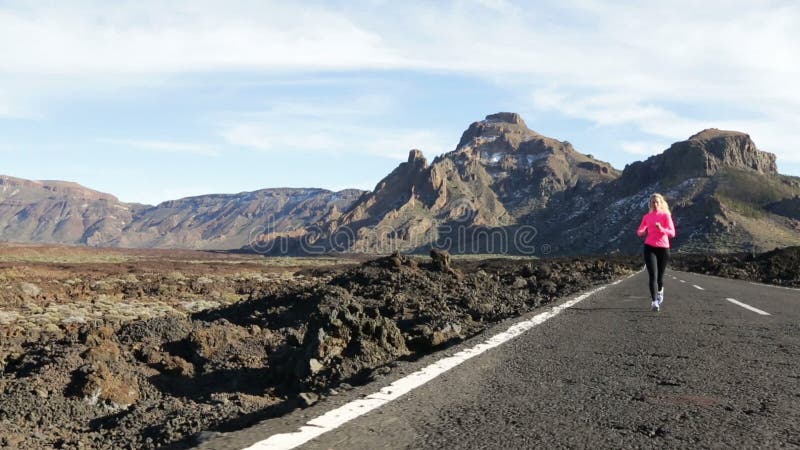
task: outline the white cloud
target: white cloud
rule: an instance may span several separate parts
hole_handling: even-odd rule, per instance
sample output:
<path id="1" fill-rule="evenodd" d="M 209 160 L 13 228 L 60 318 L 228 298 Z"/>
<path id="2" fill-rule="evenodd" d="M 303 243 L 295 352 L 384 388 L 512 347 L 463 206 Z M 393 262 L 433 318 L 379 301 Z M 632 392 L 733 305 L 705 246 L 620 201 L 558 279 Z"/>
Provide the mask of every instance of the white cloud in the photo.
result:
<path id="1" fill-rule="evenodd" d="M 272 99 L 263 110 L 245 112 L 229 111 L 228 114 L 252 120 L 268 120 L 272 121 L 284 118 L 300 118 L 308 120 L 328 120 L 332 118 L 338 120 L 357 118 L 363 119 L 371 116 L 388 114 L 395 111 L 395 99 L 388 95 L 383 94 L 367 93 L 344 99 L 337 102 L 330 101 L 324 102 L 316 102 L 300 101 L 296 99 Z"/>
<path id="2" fill-rule="evenodd" d="M 232 1 L 223 7 L 217 2 L 202 1 L 178 3 L 148 2 L 121 2 L 111 7 L 105 2 L 84 1 L 67 4 L 30 4 L 15 9 L 8 6 L 0 11 L 0 40 L 4 57 L 0 64 L 0 73 L 93 74 L 153 73 L 241 69 L 347 69 L 355 66 L 385 67 L 399 63 L 380 47 L 380 36 L 356 26 L 346 16 L 326 8 L 309 5 L 292 7 L 280 2 L 260 2 Z"/>
<path id="3" fill-rule="evenodd" d="M 796 113 L 800 108 L 800 60 L 797 56 L 800 39 L 800 4 L 789 0 L 759 1 L 740 0 L 698 2 L 687 0 L 663 2 L 580 0 L 542 1 L 533 6 L 525 3 L 490 0 L 439 2 L 370 2 L 334 4 L 231 1 L 224 5 L 209 1 L 170 3 L 150 1 L 116 3 L 112 9 L 107 3 L 87 1 L 0 7 L 0 75 L 31 78 L 78 77 L 90 86 L 98 78 L 110 83 L 193 72 L 251 71 L 274 74 L 395 69 L 459 74 L 478 77 L 531 94 L 533 106 L 608 127 L 631 126 L 658 139 L 680 140 L 708 126 L 731 126 L 751 133 L 760 145 L 779 154 L 782 160 L 800 161 L 795 145 Z M 333 151 L 352 151 L 351 144 L 378 141 L 381 136 L 354 124 L 359 116 L 351 114 L 351 120 L 337 120 L 335 125 L 306 128 L 250 118 L 228 125 L 222 134 L 232 144 L 269 150 L 292 148 L 311 150 L 328 146 Z M 416 138 L 438 146 L 437 138 L 420 131 L 374 128 L 390 137 L 390 141 L 365 146 L 364 152 L 386 154 L 377 146 L 406 146 L 405 139 Z M 0 115 L 10 111 L 0 96 Z M 345 111 L 349 107 L 333 104 L 331 109 Z M 15 102 L 17 110 L 26 105 Z"/>
<path id="4" fill-rule="evenodd" d="M 328 155 L 359 154 L 383 157 L 398 160 L 406 159 L 410 149 L 421 149 L 433 155 L 449 150 L 447 142 L 439 132 L 429 129 L 411 129 L 378 123 L 375 118 L 391 118 L 399 112 L 391 97 L 381 94 L 368 94 L 333 102 L 310 102 L 275 100 L 265 110 L 240 113 L 230 113 L 219 119 L 217 125 L 219 135 L 230 145 L 267 152 L 295 152 Z"/>
<path id="5" fill-rule="evenodd" d="M 502 77 L 510 74 L 531 75 L 567 86 L 630 89 L 651 94 L 713 97 L 736 86 L 748 87 L 739 94 L 787 98 L 776 93 L 791 86 L 771 86 L 768 81 L 792 81 L 799 71 L 795 55 L 800 17 L 799 6 L 790 2 L 714 2 L 699 4 L 687 0 L 669 3 L 584 1 L 542 2 L 535 7 L 494 0 L 472 2 L 432 3 L 418 2 L 336 5 L 306 4 L 296 7 L 280 2 L 228 1 L 223 9 L 217 2 L 200 1 L 186 3 L 126 2 L 109 9 L 106 3 L 89 1 L 0 9 L 0 44 L 4 57 L 0 63 L 0 73 L 104 75 L 247 69 L 280 70 L 436 69 Z M 792 88 L 789 94 L 797 100 L 799 90 Z"/>
<path id="6" fill-rule="evenodd" d="M 262 151 L 275 152 L 296 152 L 327 155 L 339 155 L 352 153 L 384 157 L 399 160 L 406 159 L 410 149 L 421 149 L 431 155 L 438 154 L 448 150 L 446 141 L 435 132 L 428 130 L 417 130 L 377 127 L 355 126 L 344 123 L 318 122 L 287 122 L 261 121 L 227 125 L 220 131 L 221 135 L 230 145 Z"/>
<path id="7" fill-rule="evenodd" d="M 512 3 L 506 0 L 473 0 L 475 4 L 479 5 L 492 10 L 499 11 L 508 11 L 514 8 L 513 7 Z"/>

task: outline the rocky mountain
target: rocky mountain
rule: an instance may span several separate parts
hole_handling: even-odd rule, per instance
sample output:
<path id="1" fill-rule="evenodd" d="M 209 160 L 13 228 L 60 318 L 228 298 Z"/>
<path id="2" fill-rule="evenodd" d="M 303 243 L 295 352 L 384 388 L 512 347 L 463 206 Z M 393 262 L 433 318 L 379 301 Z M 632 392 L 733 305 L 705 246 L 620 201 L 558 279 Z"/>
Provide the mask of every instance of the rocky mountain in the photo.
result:
<path id="1" fill-rule="evenodd" d="M 429 162 L 419 150 L 411 150 L 409 158 L 368 192 L 349 190 L 336 193 L 318 189 L 271 189 L 231 195 L 209 195 L 166 202 L 155 206 L 122 203 L 114 197 L 65 182 L 40 182 L 0 177 L 0 240 L 109 246 L 220 249 L 242 248 L 272 254 L 317 254 L 333 252 L 391 253 L 396 250 L 419 251 L 445 247 L 456 253 L 516 253 L 542 255 L 637 253 L 642 245 L 633 232 L 646 209 L 649 196 L 656 191 L 665 194 L 672 206 L 679 233 L 674 245 L 681 251 L 705 253 L 762 250 L 800 244 L 800 178 L 778 174 L 775 155 L 761 151 L 746 133 L 706 129 L 646 160 L 627 165 L 622 172 L 567 143 L 532 132 L 518 114 L 498 112 L 468 126 L 455 149 Z"/>
<path id="2" fill-rule="evenodd" d="M 622 183 L 631 192 L 661 181 L 667 183 L 692 178 L 712 177 L 728 169 L 746 170 L 769 176 L 778 175 L 775 155 L 758 150 L 748 135 L 739 132 L 708 129 L 692 136 L 687 140 L 673 144 L 664 154 L 652 157 L 645 161 L 631 164 L 624 173 Z"/>
<path id="3" fill-rule="evenodd" d="M 554 249 L 559 254 L 600 253 L 619 251 L 628 253 L 637 251 L 641 244 L 631 232 L 637 225 L 652 193 L 661 192 L 670 201 L 678 232 L 674 245 L 681 251 L 706 253 L 762 250 L 800 244 L 800 223 L 794 198 L 800 194 L 800 179 L 778 174 L 775 155 L 759 150 L 748 135 L 739 132 L 708 129 L 673 145 L 661 154 L 627 166 L 619 178 L 604 186 L 589 199 L 571 196 L 561 207 L 543 211 L 537 218 L 543 232 L 540 238 L 553 243 Z"/>
<path id="4" fill-rule="evenodd" d="M 412 150 L 408 159 L 378 184 L 373 192 L 366 194 L 338 219 L 323 225 L 324 232 L 313 244 L 314 248 L 363 252 L 424 249 L 432 242 L 452 242 L 454 252 L 503 252 L 511 249 L 513 243 L 509 240 L 504 241 L 500 233 L 528 224 L 527 218 L 536 211 L 546 209 L 568 192 L 587 195 L 597 186 L 608 183 L 619 177 L 620 173 L 609 164 L 577 152 L 571 144 L 543 136 L 530 130 L 517 113 L 498 113 L 472 124 L 464 134 L 455 150 L 439 157 L 429 164 L 420 150 Z"/>
<path id="5" fill-rule="evenodd" d="M 59 181 L 32 181 L 4 176 L 0 176 L 0 239 L 21 242 L 84 244 L 95 246 L 112 245 L 125 226 L 130 223 L 134 214 L 141 209 L 141 205 L 128 204 L 121 202 L 114 196 L 89 189 L 75 183 Z"/>
<path id="6" fill-rule="evenodd" d="M 362 195 L 364 191 L 348 190 L 333 192 L 321 189 L 266 189 L 257 191 L 226 195 L 221 194 L 193 197 L 170 201 L 138 211 L 129 225 L 125 227 L 116 245 L 127 247 L 141 247 L 221 249 L 233 249 L 253 244 L 257 250 L 260 242 L 284 236 L 298 236 L 308 233 L 307 227 L 315 223 L 334 220 L 356 200 Z"/>
<path id="7" fill-rule="evenodd" d="M 304 249 L 365 252 L 424 251 L 432 247 L 447 247 L 458 253 L 500 252 L 545 254 L 638 253 L 641 243 L 633 233 L 646 209 L 650 194 L 661 191 L 670 200 L 679 232 L 675 245 L 683 251 L 710 252 L 750 251 L 800 244 L 800 179 L 778 174 L 775 155 L 760 150 L 746 133 L 709 129 L 674 144 L 661 154 L 627 166 L 622 173 L 606 163 L 575 150 L 568 142 L 545 137 L 529 129 L 517 113 L 498 113 L 470 126 L 455 149 L 428 164 L 420 151 L 412 150 L 408 159 L 338 219 L 320 226 L 322 232 L 300 238 Z"/>
<path id="8" fill-rule="evenodd" d="M 249 245 L 251 240 L 273 239 L 280 236 L 297 236 L 307 233 L 306 227 L 314 223 L 334 220 L 364 193 L 357 190 L 347 190 L 336 193 L 320 189 L 268 189 L 237 194 L 200 196 L 165 202 L 156 206 L 120 202 L 116 197 L 89 189 L 74 183 L 55 181 L 31 181 L 0 175 L 0 240 L 23 242 L 152 248 L 231 249 Z"/>

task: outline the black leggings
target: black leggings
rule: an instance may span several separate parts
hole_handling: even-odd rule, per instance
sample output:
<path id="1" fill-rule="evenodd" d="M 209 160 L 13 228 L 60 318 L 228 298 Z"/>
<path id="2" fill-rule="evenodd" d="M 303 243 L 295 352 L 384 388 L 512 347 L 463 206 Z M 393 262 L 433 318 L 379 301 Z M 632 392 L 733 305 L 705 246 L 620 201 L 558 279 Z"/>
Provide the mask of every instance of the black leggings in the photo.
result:
<path id="1" fill-rule="evenodd" d="M 667 264 L 670 257 L 670 253 L 668 248 L 661 248 L 653 247 L 649 245 L 644 245 L 644 256 L 645 262 L 649 275 L 649 286 L 652 300 L 655 301 L 657 292 L 663 288 L 663 279 Z"/>

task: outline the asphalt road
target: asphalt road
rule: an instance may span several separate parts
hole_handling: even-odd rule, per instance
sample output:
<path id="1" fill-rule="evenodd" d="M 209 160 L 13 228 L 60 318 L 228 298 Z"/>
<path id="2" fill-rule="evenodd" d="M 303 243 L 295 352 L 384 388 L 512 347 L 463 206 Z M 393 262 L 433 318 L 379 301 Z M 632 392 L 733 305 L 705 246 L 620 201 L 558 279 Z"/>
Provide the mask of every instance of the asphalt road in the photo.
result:
<path id="1" fill-rule="evenodd" d="M 666 298 L 661 313 L 650 312 L 644 272 L 596 294 L 508 342 L 467 361 L 405 395 L 316 438 L 298 448 L 313 449 L 444 448 L 448 449 L 511 448 L 800 448 L 800 291 L 671 271 L 667 275 Z M 295 431 L 305 422 L 343 404 L 373 392 L 409 372 L 476 343 L 509 326 L 505 323 L 478 339 L 413 364 L 399 367 L 387 378 L 278 419 L 269 420 L 252 428 L 207 441 L 201 448 L 243 449 L 276 434 Z"/>

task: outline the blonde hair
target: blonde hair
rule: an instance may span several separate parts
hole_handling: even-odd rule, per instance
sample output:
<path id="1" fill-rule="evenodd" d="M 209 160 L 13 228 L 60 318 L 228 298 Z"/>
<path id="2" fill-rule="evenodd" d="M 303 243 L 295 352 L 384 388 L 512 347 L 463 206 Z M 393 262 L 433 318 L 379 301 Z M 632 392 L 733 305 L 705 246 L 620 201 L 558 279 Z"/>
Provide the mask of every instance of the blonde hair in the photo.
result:
<path id="1" fill-rule="evenodd" d="M 649 211 L 653 212 L 657 210 L 661 212 L 671 213 L 669 205 L 664 196 L 658 193 L 654 193 L 650 198 L 649 203 Z"/>

